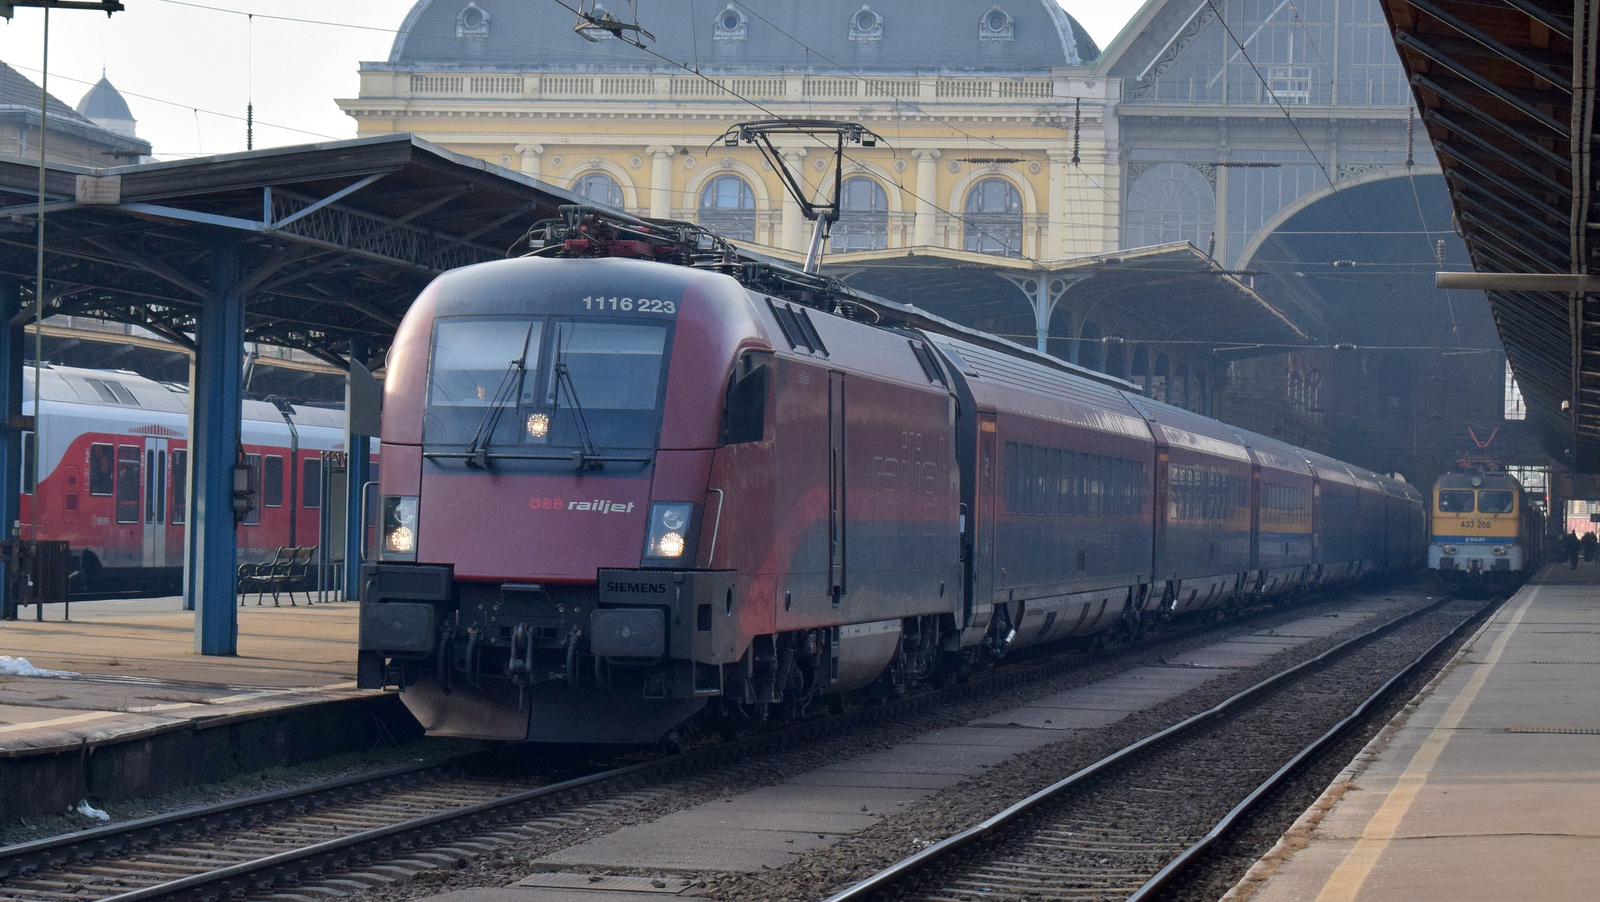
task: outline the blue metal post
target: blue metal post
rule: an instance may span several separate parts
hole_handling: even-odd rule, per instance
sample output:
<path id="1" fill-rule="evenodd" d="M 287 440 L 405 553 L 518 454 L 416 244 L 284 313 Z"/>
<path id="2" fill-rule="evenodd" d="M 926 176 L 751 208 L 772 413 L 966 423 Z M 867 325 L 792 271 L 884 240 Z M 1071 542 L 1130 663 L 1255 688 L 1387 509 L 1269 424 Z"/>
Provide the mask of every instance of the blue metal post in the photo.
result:
<path id="1" fill-rule="evenodd" d="M 24 378 L 24 326 L 11 324 L 21 308 L 19 284 L 12 280 L 0 280 L 0 535 L 14 537 L 20 516 L 21 470 L 21 438 L 23 430 L 11 428 L 5 424 L 22 413 L 23 396 L 26 386 Z"/>
<path id="2" fill-rule="evenodd" d="M 195 611 L 195 567 L 193 563 L 197 558 L 196 543 L 198 533 L 193 512 L 195 508 L 195 458 L 192 437 L 197 435 L 196 422 L 196 405 L 191 404 L 187 416 L 185 434 L 191 441 L 188 447 L 184 483 L 186 496 L 185 507 L 189 513 L 185 520 L 183 531 L 184 553 L 182 568 L 181 596 L 184 610 Z M 197 383 L 196 359 L 190 356 L 188 367 L 188 384 L 192 393 Z"/>
<path id="3" fill-rule="evenodd" d="M 350 432 L 347 426 L 346 445 L 348 456 L 346 539 L 346 564 L 344 594 L 345 600 L 358 601 L 360 596 L 360 569 L 364 556 L 366 541 L 364 526 L 366 522 L 366 483 L 372 478 L 370 465 L 371 437 Z M 368 350 L 364 341 L 352 338 L 349 357 L 365 365 Z M 347 391 L 347 406 L 350 399 Z"/>
<path id="4" fill-rule="evenodd" d="M 221 240 L 211 246 L 211 281 L 198 323 L 196 363 L 192 388 L 194 427 L 190 440 L 192 468 L 190 516 L 191 550 L 186 602 L 196 609 L 195 648 L 202 655 L 234 655 L 237 651 L 236 595 L 237 539 L 233 508 L 233 468 L 237 459 L 241 413 L 241 377 L 243 330 L 243 301 L 234 294 L 240 275 L 240 252 L 237 243 Z"/>

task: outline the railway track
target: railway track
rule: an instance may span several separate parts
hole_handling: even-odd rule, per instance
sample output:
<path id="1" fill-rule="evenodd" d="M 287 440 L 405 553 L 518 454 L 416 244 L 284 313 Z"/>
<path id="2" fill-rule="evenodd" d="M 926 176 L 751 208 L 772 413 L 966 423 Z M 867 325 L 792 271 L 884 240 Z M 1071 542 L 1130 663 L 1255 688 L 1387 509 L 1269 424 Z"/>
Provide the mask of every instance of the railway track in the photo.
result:
<path id="1" fill-rule="evenodd" d="M 1226 625 L 1190 624 L 1157 641 L 1135 647 L 1045 659 L 986 674 L 965 683 L 678 754 L 593 767 L 589 774 L 481 776 L 470 757 L 428 766 L 407 767 L 40 840 L 0 849 L 0 902 L 142 902 L 155 899 L 202 900 L 280 895 L 290 898 L 361 889 L 365 880 L 396 879 L 424 869 L 447 868 L 501 845 L 588 823 L 603 823 L 632 803 L 644 787 L 726 768 L 731 762 L 882 722 L 902 720 L 982 693 L 1000 693 L 1115 658 L 1147 658 L 1218 633 L 1249 627 L 1250 617 Z"/>
<path id="2" fill-rule="evenodd" d="M 1148 900 L 1169 897 L 1192 864 L 1325 747 L 1373 711 L 1504 599 L 1482 604 L 1447 599 L 1368 631 L 1240 692 L 1220 704 L 1117 751 L 975 825 L 926 848 L 829 897 L 825 902 L 862 902 L 885 899 L 949 902 L 1025 900 Z M 1339 704 L 1354 695 L 1359 705 Z"/>

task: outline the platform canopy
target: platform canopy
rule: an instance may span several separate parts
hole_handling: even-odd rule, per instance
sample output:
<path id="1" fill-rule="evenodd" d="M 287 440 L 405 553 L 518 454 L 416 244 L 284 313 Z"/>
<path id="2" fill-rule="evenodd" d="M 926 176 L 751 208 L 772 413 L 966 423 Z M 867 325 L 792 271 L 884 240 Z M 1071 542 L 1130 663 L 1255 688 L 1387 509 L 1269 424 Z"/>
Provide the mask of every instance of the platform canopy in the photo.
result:
<path id="1" fill-rule="evenodd" d="M 236 292 L 245 298 L 245 340 L 298 348 L 341 366 L 353 338 L 365 348 L 368 359 L 381 359 L 407 306 L 429 279 L 450 268 L 504 257 L 507 249 L 537 219 L 554 216 L 560 204 L 579 202 L 573 195 L 525 176 L 402 134 L 322 144 L 93 170 L 61 165 L 47 167 L 46 313 L 95 317 L 143 326 L 188 347 L 208 287 L 210 250 L 219 239 L 233 242 L 239 249 L 241 276 Z M 0 156 L 0 277 L 19 281 L 27 305 L 31 305 L 35 266 L 34 214 L 38 181 L 37 162 Z"/>
<path id="2" fill-rule="evenodd" d="M 1475 271 L 1487 273 L 1558 274 L 1591 272 L 1600 220 L 1595 198 L 1592 150 L 1595 139 L 1596 21 L 1600 8 L 1590 3 L 1543 0 L 1381 0 L 1426 127 L 1445 174 L 1460 231 L 1466 241 Z M 1500 336 L 1527 403 L 1528 414 L 1549 454 L 1583 472 L 1600 472 L 1600 312 L 1595 299 L 1581 293 L 1495 289 L 1488 295 Z M 1574 33 L 1586 36 L 1574 52 Z"/>
<path id="3" fill-rule="evenodd" d="M 384 356 L 406 309 L 429 280 L 450 268 L 502 258 L 531 225 L 579 198 L 520 174 L 452 153 L 405 134 L 316 145 L 102 169 L 46 167 L 45 312 L 138 324 L 194 351 L 187 544 L 184 602 L 196 610 L 196 649 L 204 654 L 236 654 L 234 472 L 238 463 L 243 344 L 247 341 L 296 348 L 352 372 L 352 389 L 365 382 L 356 373 Z M 20 413 L 23 381 L 19 324 L 31 318 L 35 279 L 38 167 L 27 160 L 0 157 L 0 316 L 15 327 L 0 345 L 0 399 L 7 414 Z M 347 598 L 357 592 L 371 441 L 352 422 L 345 444 L 348 466 L 344 546 L 353 550 L 344 577 Z M 8 427 L 0 444 L 0 496 L 14 512 L 19 489 L 19 431 Z"/>
<path id="4" fill-rule="evenodd" d="M 1182 242 L 1057 261 L 1038 261 L 934 247 L 854 252 L 827 257 L 823 269 L 855 288 L 928 310 L 951 320 L 990 330 L 1029 344 L 1077 336 L 1072 331 L 1091 319 L 1105 336 L 1143 342 L 1200 343 L 1226 358 L 1276 353 L 1311 342 L 1307 334 L 1265 298 L 1235 276 L 1223 272 L 1192 244 Z"/>

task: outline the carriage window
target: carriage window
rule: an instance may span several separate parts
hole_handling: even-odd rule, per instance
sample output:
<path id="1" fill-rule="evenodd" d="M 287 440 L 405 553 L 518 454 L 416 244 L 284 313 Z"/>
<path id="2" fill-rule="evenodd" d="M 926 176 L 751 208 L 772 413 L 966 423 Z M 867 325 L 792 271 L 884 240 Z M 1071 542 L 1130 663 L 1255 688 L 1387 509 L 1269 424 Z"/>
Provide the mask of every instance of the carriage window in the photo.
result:
<path id="1" fill-rule="evenodd" d="M 25 432 L 22 439 L 22 465 L 21 482 L 23 494 L 32 494 L 34 490 L 34 475 L 35 432 Z"/>
<path id="2" fill-rule="evenodd" d="M 114 486 L 114 450 L 112 444 L 92 444 L 90 448 L 89 461 L 89 494 L 99 496 L 109 496 L 113 494 Z"/>
<path id="3" fill-rule="evenodd" d="M 118 523 L 138 523 L 141 511 L 142 477 L 142 452 L 138 446 L 123 445 L 117 447 L 116 468 L 116 519 Z"/>
<path id="4" fill-rule="evenodd" d="M 156 480 L 154 476 L 158 471 L 156 467 L 156 453 L 153 448 L 145 450 L 146 462 L 145 466 L 146 472 L 151 473 L 151 478 L 145 482 L 145 492 L 144 507 L 147 523 L 153 522 L 155 514 Z"/>
<path id="5" fill-rule="evenodd" d="M 283 464 L 284 460 L 282 456 L 267 455 L 263 486 L 263 505 L 269 507 L 281 507 L 283 503 Z"/>
<path id="6" fill-rule="evenodd" d="M 320 509 L 321 484 L 322 470 L 321 461 L 316 459 L 308 459 L 303 462 L 302 489 L 302 506 L 307 509 Z"/>
<path id="7" fill-rule="evenodd" d="M 246 459 L 248 470 L 248 483 L 249 489 L 258 501 L 247 514 L 242 522 L 248 525 L 255 525 L 261 523 L 262 471 L 261 455 L 247 454 Z"/>
<path id="8" fill-rule="evenodd" d="M 172 487 L 172 498 L 171 505 L 172 511 L 171 524 L 182 524 L 186 523 L 187 491 L 187 450 L 173 450 L 170 455 L 172 470 L 170 480 Z"/>
<path id="9" fill-rule="evenodd" d="M 1510 491 L 1496 490 L 1498 491 L 1480 491 L 1478 498 L 1478 510 L 1483 513 L 1496 514 L 1507 514 L 1512 512 L 1514 505 L 1514 494 Z"/>
<path id="10" fill-rule="evenodd" d="M 1474 492 L 1470 490 L 1440 490 L 1439 495 L 1439 511 L 1445 513 L 1465 513 L 1474 511 Z"/>

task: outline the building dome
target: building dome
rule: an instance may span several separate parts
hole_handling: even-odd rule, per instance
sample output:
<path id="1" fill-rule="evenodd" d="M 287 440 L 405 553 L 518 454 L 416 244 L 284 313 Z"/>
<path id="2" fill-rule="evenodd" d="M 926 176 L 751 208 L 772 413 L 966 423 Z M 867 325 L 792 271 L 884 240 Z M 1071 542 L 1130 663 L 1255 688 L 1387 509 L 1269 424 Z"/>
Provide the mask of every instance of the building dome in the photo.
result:
<path id="1" fill-rule="evenodd" d="M 656 53 L 702 71 L 863 71 L 907 73 L 978 72 L 1031 72 L 1092 63 L 1100 51 L 1083 27 L 1051 0 L 659 0 L 637 0 L 639 25 L 656 37 L 646 44 Z M 682 72 L 680 68 L 596 30 L 591 41 L 572 31 L 577 17 L 557 4 L 510 0 L 417 0 L 399 31 L 388 62 L 397 67 L 437 68 L 442 66 L 655 71 Z M 624 21 L 632 19 L 627 0 L 596 0 L 596 6 Z"/>
<path id="2" fill-rule="evenodd" d="M 110 131 L 129 137 L 135 137 L 135 120 L 124 98 L 103 74 L 101 79 L 85 94 L 76 107 L 78 113 Z"/>

